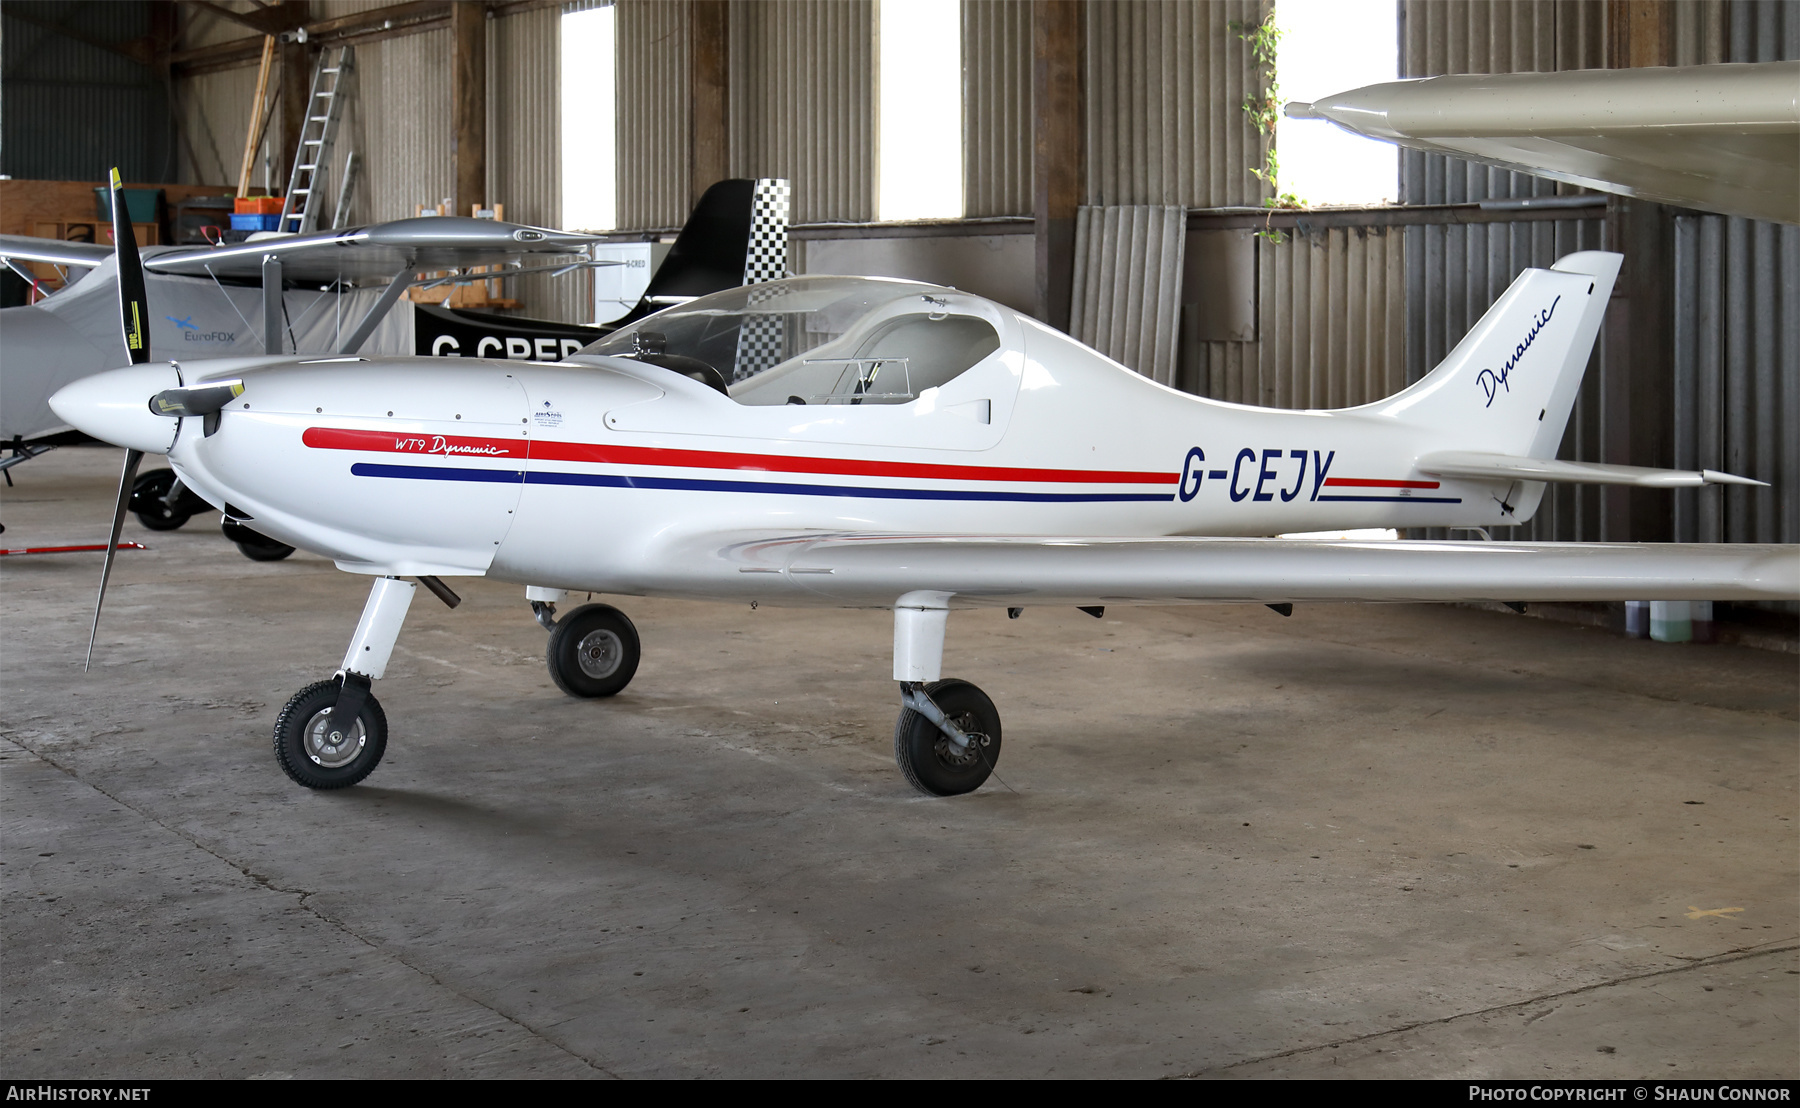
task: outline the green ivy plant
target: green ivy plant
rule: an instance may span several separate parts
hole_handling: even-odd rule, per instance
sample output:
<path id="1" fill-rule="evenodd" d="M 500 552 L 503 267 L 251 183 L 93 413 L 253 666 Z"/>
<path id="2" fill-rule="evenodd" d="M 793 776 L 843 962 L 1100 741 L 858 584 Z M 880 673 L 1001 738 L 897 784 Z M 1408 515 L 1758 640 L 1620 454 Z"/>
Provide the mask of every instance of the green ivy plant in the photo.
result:
<path id="1" fill-rule="evenodd" d="M 1281 33 L 1272 10 L 1260 23 L 1250 27 L 1240 20 L 1228 21 L 1227 28 L 1248 44 L 1263 78 L 1264 86 L 1260 92 L 1247 94 L 1241 107 L 1262 138 L 1263 160 L 1260 166 L 1249 169 L 1249 173 L 1275 190 L 1275 195 L 1264 199 L 1263 206 L 1270 209 L 1295 209 L 1304 207 L 1306 203 L 1292 193 L 1278 190 L 1279 163 L 1274 144 L 1274 133 L 1282 110 L 1277 74 L 1277 51 Z M 1266 227 L 1257 235 L 1277 244 L 1284 243 L 1288 237 L 1282 231 Z"/>

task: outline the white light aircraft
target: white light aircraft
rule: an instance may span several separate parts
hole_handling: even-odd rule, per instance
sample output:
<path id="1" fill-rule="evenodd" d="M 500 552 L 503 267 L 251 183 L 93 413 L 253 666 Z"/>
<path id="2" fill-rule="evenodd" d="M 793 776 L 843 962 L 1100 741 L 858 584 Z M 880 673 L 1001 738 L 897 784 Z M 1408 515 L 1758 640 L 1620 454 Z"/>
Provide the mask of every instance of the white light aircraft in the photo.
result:
<path id="1" fill-rule="evenodd" d="M 799 277 L 713 294 L 641 319 L 558 364 L 414 358 L 253 358 L 195 365 L 149 359 L 137 322 L 147 310 L 125 285 L 125 333 L 136 364 L 68 385 L 51 402 L 68 423 L 128 450 L 112 539 L 116 541 L 132 472 L 143 453 L 166 453 L 185 483 L 230 515 L 374 581 L 338 674 L 298 691 L 275 723 L 275 756 L 293 781 L 318 789 L 353 785 L 375 768 L 387 744 L 387 719 L 370 691 L 391 655 L 418 581 L 454 607 L 444 576 L 484 576 L 519 584 L 547 627 L 550 675 L 572 696 L 610 697 L 630 683 L 639 662 L 639 635 L 626 615 L 603 603 L 554 612 L 570 591 L 892 610 L 900 708 L 894 754 L 908 781 L 930 795 L 962 794 L 981 786 L 1001 754 L 1001 719 L 989 698 L 967 681 L 941 679 L 942 646 L 951 609 L 1231 602 L 1679 599 L 1792 599 L 1800 594 L 1800 546 L 1285 540 L 1257 536 L 1365 527 L 1508 526 L 1530 519 L 1548 481 L 1604 482 L 1669 487 L 1748 481 L 1737 477 L 1555 460 L 1621 257 L 1587 251 L 1523 273 L 1438 368 L 1409 388 L 1377 403 L 1336 411 L 1278 411 L 1210 401 L 1165 388 L 1011 309 L 946 288 L 879 278 Z M 121 272 L 136 270 L 123 224 Z"/>

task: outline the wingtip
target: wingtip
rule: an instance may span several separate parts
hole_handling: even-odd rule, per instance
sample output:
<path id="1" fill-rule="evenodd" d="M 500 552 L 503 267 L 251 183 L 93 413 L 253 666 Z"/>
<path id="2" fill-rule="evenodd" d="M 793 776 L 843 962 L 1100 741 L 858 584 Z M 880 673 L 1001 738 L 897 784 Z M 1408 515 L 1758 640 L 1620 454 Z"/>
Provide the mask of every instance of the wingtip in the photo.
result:
<path id="1" fill-rule="evenodd" d="M 1709 469 L 1701 470 L 1703 482 L 1710 484 L 1729 484 L 1759 487 L 1769 487 L 1769 482 L 1744 477 Z"/>

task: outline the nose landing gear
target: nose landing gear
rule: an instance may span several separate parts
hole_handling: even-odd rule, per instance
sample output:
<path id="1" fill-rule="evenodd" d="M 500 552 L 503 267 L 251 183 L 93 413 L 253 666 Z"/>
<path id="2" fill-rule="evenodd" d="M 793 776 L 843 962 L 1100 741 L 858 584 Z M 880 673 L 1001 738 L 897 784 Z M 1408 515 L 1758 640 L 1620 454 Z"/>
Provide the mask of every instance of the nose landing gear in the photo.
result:
<path id="1" fill-rule="evenodd" d="M 376 579 L 337 677 L 306 686 L 287 702 L 279 716 L 273 734 L 274 755 L 284 772 L 297 783 L 312 789 L 336 789 L 354 785 L 374 771 L 386 750 L 387 724 L 383 710 L 369 689 L 383 674 L 417 586 L 392 576 Z"/>
<path id="2" fill-rule="evenodd" d="M 387 729 L 386 716 L 376 698 L 366 695 L 348 728 L 340 722 L 334 709 L 343 687 L 338 679 L 317 682 L 301 690 L 285 705 L 275 725 L 274 748 L 278 763 L 293 781 L 314 789 L 335 789 L 357 784 L 376 768 L 385 751 Z"/>

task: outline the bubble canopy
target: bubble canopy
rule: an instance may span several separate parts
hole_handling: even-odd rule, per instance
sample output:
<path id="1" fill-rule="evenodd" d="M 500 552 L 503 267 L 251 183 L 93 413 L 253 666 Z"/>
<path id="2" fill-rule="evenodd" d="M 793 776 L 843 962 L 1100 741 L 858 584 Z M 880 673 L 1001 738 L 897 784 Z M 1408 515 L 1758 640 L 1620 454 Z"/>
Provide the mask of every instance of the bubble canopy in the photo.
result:
<path id="1" fill-rule="evenodd" d="M 580 354 L 638 359 L 663 366 L 724 390 L 733 400 L 746 405 L 813 404 L 904 404 L 974 366 L 999 348 L 996 308 L 985 301 L 939 286 L 886 278 L 816 276 L 790 278 L 722 291 L 658 312 L 583 348 Z"/>

